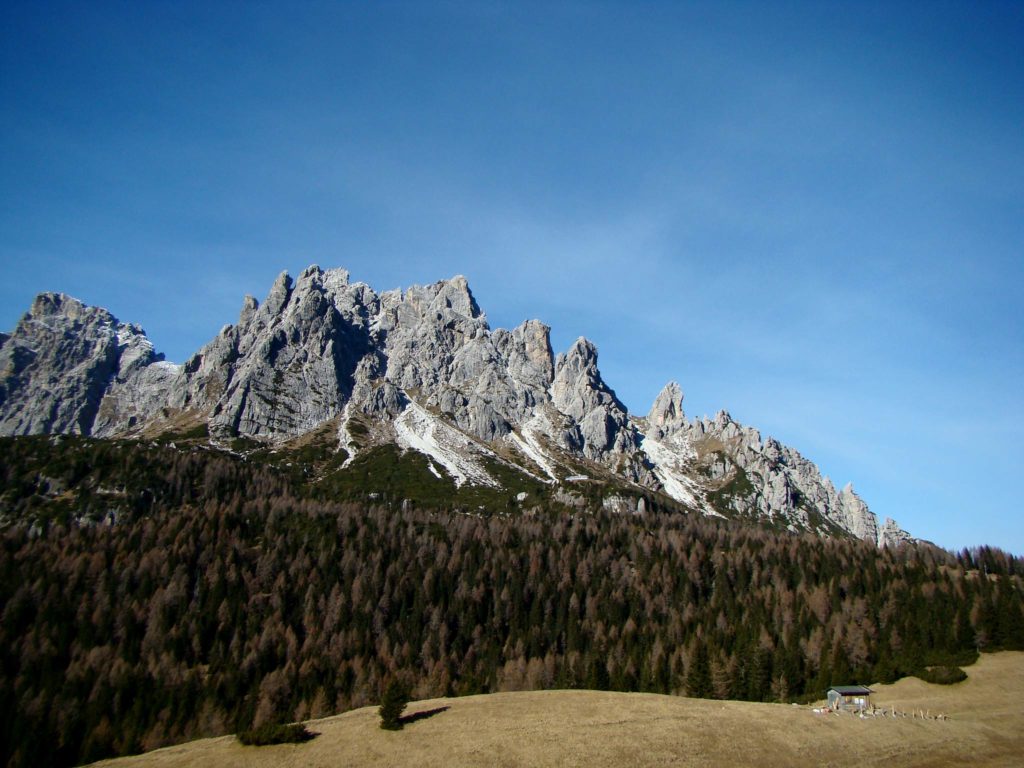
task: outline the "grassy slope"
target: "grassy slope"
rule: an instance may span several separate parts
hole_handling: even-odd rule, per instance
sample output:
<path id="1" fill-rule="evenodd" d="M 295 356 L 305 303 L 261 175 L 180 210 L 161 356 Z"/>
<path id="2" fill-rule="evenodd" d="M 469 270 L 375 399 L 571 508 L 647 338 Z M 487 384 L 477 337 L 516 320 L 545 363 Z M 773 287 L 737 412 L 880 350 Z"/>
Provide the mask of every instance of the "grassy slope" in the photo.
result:
<path id="1" fill-rule="evenodd" d="M 809 707 L 700 700 L 655 695 L 578 691 L 522 692 L 419 702 L 409 706 L 407 714 L 447 706 L 451 708 L 394 732 L 380 731 L 374 706 L 308 724 L 319 736 L 307 744 L 243 748 L 233 737 L 207 739 L 99 764 L 113 767 L 240 766 L 287 768 L 294 766 L 534 766 L 736 766 L 952 766 L 956 765 L 1019 766 L 1024 749 L 1024 652 L 985 655 L 968 670 L 969 680 L 953 686 L 934 686 L 912 678 L 876 688 L 875 703 L 907 711 L 920 709 L 949 714 L 949 721 L 906 719 L 859 719 L 852 716 L 814 715 Z"/>

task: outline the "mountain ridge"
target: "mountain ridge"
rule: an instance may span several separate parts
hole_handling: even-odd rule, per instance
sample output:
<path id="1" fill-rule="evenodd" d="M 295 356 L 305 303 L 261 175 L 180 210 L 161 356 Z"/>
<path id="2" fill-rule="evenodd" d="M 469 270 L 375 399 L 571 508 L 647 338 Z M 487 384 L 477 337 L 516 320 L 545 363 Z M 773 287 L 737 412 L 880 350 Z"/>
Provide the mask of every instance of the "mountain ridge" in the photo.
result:
<path id="1" fill-rule="evenodd" d="M 236 324 L 229 324 L 182 365 L 167 363 L 137 325 L 119 322 L 110 312 L 61 294 L 41 293 L 10 335 L 0 336 L 0 434 L 72 433 L 102 437 L 131 437 L 179 428 L 182 424 L 205 425 L 215 444 L 241 438 L 275 446 L 337 422 L 335 447 L 347 451 L 347 462 L 388 443 L 426 455 L 430 473 L 454 483 L 502 487 L 487 466 L 496 461 L 572 495 L 574 484 L 604 477 L 637 494 L 636 506 L 645 491 L 662 494 L 697 513 L 754 519 L 788 528 L 865 539 L 884 547 L 911 539 L 893 520 L 880 522 L 849 485 L 840 492 L 803 455 L 720 411 L 714 418 L 687 419 L 680 385 L 672 381 L 659 393 L 646 417 L 631 415 L 600 374 L 597 346 L 582 336 L 557 357 L 551 347 L 549 326 L 531 319 L 512 329 L 491 329 L 464 276 L 379 294 L 343 269 L 322 270 L 314 264 L 294 279 L 282 271 L 262 303 L 246 295 Z"/>

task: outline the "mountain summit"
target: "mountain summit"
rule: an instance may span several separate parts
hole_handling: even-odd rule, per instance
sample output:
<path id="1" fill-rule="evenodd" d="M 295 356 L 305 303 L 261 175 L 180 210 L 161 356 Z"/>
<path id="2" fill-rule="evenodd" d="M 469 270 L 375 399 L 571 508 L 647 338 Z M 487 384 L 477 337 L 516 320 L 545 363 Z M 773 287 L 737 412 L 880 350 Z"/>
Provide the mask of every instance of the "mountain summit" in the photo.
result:
<path id="1" fill-rule="evenodd" d="M 849 485 L 840 492 L 802 455 L 721 412 L 712 419 L 687 419 L 679 384 L 667 383 L 645 418 L 632 417 L 600 374 L 597 347 L 583 337 L 556 358 L 551 348 L 549 326 L 532 319 L 511 330 L 490 328 L 464 277 L 377 294 L 365 283 L 351 282 L 348 271 L 310 266 L 295 279 L 282 272 L 262 304 L 246 295 L 238 318 L 180 366 L 163 361 L 140 328 L 63 294 L 41 293 L 10 335 L 0 334 L 0 435 L 65 433 L 105 437 L 140 437 L 204 427 L 212 444 L 283 445 L 314 433 L 329 433 L 335 449 L 345 454 L 339 473 L 354 461 L 388 446 L 425 455 L 428 472 L 454 484 L 506 489 L 509 472 L 558 489 L 558 497 L 569 504 L 599 485 L 606 506 L 642 511 L 645 497 L 667 499 L 691 512 L 757 520 L 789 529 L 865 539 L 879 545 L 894 545 L 911 537 L 889 519 L 882 525 Z"/>

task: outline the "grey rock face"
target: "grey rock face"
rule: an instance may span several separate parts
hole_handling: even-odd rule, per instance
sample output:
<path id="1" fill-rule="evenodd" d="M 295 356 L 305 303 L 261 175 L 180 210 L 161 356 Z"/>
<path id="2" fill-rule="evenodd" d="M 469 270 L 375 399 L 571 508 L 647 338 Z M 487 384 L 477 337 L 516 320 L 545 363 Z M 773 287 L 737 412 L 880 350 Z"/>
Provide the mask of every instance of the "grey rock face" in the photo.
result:
<path id="1" fill-rule="evenodd" d="M 139 327 L 121 323 L 108 312 L 59 294 L 41 294 L 10 336 L 0 333 L 0 434 L 75 433 L 105 436 L 127 433 L 181 412 L 206 421 L 214 437 L 237 436 L 274 441 L 302 435 L 339 416 L 339 440 L 355 451 L 345 424 L 356 413 L 369 418 L 374 440 L 393 439 L 401 446 L 428 454 L 432 467 L 464 482 L 494 484 L 480 461 L 504 461 L 509 449 L 522 455 L 522 471 L 555 483 L 604 474 L 671 496 L 684 505 L 711 514 L 738 515 L 831 534 L 843 532 L 882 545 L 897 545 L 910 537 L 891 520 L 882 525 L 849 485 L 840 494 L 810 460 L 721 412 L 712 419 L 686 419 L 680 385 L 670 382 L 658 395 L 646 419 L 633 419 L 600 374 L 596 346 L 582 337 L 555 359 L 547 326 L 532 319 L 511 330 L 491 330 L 464 277 L 377 294 L 363 283 L 351 283 L 346 270 L 309 267 L 295 281 L 282 272 L 262 304 L 246 295 L 236 324 L 227 326 L 181 367 L 163 361 Z"/>
<path id="2" fill-rule="evenodd" d="M 280 274 L 262 306 L 247 296 L 237 325 L 225 327 L 218 336 L 185 364 L 176 386 L 176 407 L 210 412 L 210 430 L 216 434 L 266 438 L 299 435 L 338 415 L 355 388 L 357 365 L 373 348 L 369 327 L 370 311 L 366 304 L 368 289 L 348 284 L 348 273 L 341 269 L 325 272 L 314 266 L 305 270 L 294 284 L 286 273 Z"/>
<path id="3" fill-rule="evenodd" d="M 637 436 L 629 420 L 625 407 L 603 381 L 597 367 L 597 350 L 591 342 L 584 338 L 579 338 L 566 354 L 559 355 L 551 388 L 552 402 L 559 411 L 572 419 L 576 426 L 575 431 L 567 436 L 566 447 L 577 450 L 590 459 L 601 460 L 611 453 L 633 453 L 637 447 Z"/>
<path id="4" fill-rule="evenodd" d="M 394 291 L 381 294 L 376 327 L 383 333 L 384 351 L 387 362 L 387 380 L 404 390 L 419 390 L 438 401 L 433 404 L 443 407 L 441 401 L 455 402 L 450 394 L 446 396 L 445 390 L 455 390 L 447 381 L 456 357 L 463 347 L 487 331 L 487 324 L 470 292 L 466 279 L 460 276 L 450 281 L 444 281 L 428 286 L 414 286 L 405 292 Z M 482 349 L 476 354 L 460 360 L 463 364 L 475 362 L 486 351 Z"/>
<path id="5" fill-rule="evenodd" d="M 707 513 L 727 512 L 747 517 L 777 521 L 796 529 L 814 528 L 824 533 L 844 531 L 858 538 L 881 545 L 907 540 L 909 536 L 893 522 L 887 529 L 880 528 L 876 517 L 849 484 L 838 494 L 828 477 L 823 477 L 818 467 L 794 450 L 769 437 L 764 439 L 757 430 L 735 422 L 727 412 L 721 411 L 712 419 L 687 420 L 682 410 L 683 394 L 673 381 L 659 393 L 646 420 L 644 448 L 655 466 L 655 473 L 664 491 L 681 501 L 692 503 L 703 499 Z M 720 508 L 713 508 L 708 501 L 712 496 Z"/>
<path id="6" fill-rule="evenodd" d="M 0 342 L 0 433 L 8 435 L 43 433 L 108 434 L 149 418 L 165 396 L 174 369 L 165 366 L 140 327 L 120 322 L 105 309 L 86 306 L 77 300 L 59 293 L 41 293 L 12 333 Z"/>
<path id="7" fill-rule="evenodd" d="M 546 401 L 554 369 L 547 326 L 532 320 L 511 331 L 490 331 L 464 277 L 377 295 L 366 285 L 349 283 L 348 272 L 310 267 L 293 284 L 287 274 L 280 275 L 262 306 L 247 296 L 237 325 L 227 327 L 186 364 L 175 386 L 174 407 L 208 412 L 215 433 L 272 439 L 300 435 L 348 408 L 370 415 L 394 419 L 413 399 L 442 413 L 462 430 L 484 442 L 500 438 L 530 416 L 537 405 Z"/>
<path id="8" fill-rule="evenodd" d="M 162 356 L 154 353 L 151 343 L 141 334 L 129 336 L 123 347 L 119 366 L 109 381 L 92 427 L 91 434 L 100 437 L 112 436 L 146 424 L 166 405 L 174 382 L 180 370 L 180 366 L 162 360 Z"/>
<path id="9" fill-rule="evenodd" d="M 673 381 L 667 384 L 657 396 L 647 417 L 649 431 L 648 434 L 656 439 L 660 440 L 679 431 L 686 421 L 683 406 L 683 394 L 679 384 Z"/>
<path id="10" fill-rule="evenodd" d="M 262 306 L 247 296 L 238 325 L 228 326 L 185 365 L 176 389 L 175 407 L 211 412 L 210 426 L 218 433 L 270 439 L 298 435 L 341 413 L 346 406 L 361 413 L 394 419 L 412 399 L 441 412 L 460 429 L 483 441 L 497 440 L 530 417 L 537 405 L 548 401 L 553 369 L 548 327 L 532 320 L 511 331 L 490 331 L 464 277 L 377 295 L 364 284 L 350 284 L 345 270 L 322 271 L 311 266 L 293 283 L 282 273 Z"/>
<path id="11" fill-rule="evenodd" d="M 389 295 L 381 327 L 388 333 L 383 349 L 388 362 L 386 380 L 404 391 L 418 393 L 424 403 L 439 410 L 463 430 L 484 440 L 489 440 L 507 433 L 510 428 L 503 404 L 513 399 L 507 373 L 494 344 L 486 322 L 470 293 L 464 278 L 458 277 L 453 280 L 424 287 L 414 287 L 401 296 Z"/>
<path id="12" fill-rule="evenodd" d="M 879 527 L 877 541 L 878 546 L 898 547 L 902 544 L 910 543 L 916 540 L 908 532 L 904 530 L 891 518 L 886 518 L 884 523 Z"/>
<path id="13" fill-rule="evenodd" d="M 404 294 L 396 292 L 381 294 L 381 313 L 376 325 L 384 335 L 380 342 L 386 366 L 385 380 L 397 388 L 418 397 L 426 405 L 437 409 L 464 431 L 484 441 L 499 439 L 529 418 L 536 406 L 549 400 L 548 389 L 554 372 L 548 327 L 536 321 L 527 321 L 512 331 L 500 330 L 491 332 L 462 276 L 430 286 L 409 288 Z"/>
<path id="14" fill-rule="evenodd" d="M 877 519 L 860 497 L 854 491 L 852 483 L 848 483 L 842 490 L 840 494 L 840 507 L 839 511 L 843 526 L 857 537 L 869 541 L 878 542 L 878 523 Z"/>
<path id="15" fill-rule="evenodd" d="M 717 487 L 728 489 L 727 501 L 732 511 L 745 516 L 786 522 L 790 527 L 802 529 L 813 528 L 825 533 L 841 530 L 872 543 L 883 544 L 877 518 L 848 484 L 839 494 L 829 479 L 823 476 L 817 466 L 793 449 L 769 437 L 763 440 L 758 430 L 738 424 L 726 412 L 720 412 L 714 419 L 689 422 L 677 428 L 703 456 L 707 475 Z"/>

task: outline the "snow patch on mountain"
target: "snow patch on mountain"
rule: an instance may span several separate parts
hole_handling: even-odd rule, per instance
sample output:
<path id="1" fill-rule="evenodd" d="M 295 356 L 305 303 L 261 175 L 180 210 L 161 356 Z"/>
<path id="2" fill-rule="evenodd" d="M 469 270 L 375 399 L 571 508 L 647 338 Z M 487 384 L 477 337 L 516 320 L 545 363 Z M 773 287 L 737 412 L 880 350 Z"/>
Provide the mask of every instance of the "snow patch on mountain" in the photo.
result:
<path id="1" fill-rule="evenodd" d="M 506 437 L 523 455 L 543 470 L 553 483 L 560 480 L 555 472 L 553 462 L 544 453 L 535 433 L 524 426 L 521 436 L 513 431 Z"/>
<path id="2" fill-rule="evenodd" d="M 347 468 L 355 459 L 358 453 L 359 449 L 353 438 L 352 434 L 349 428 L 352 414 L 351 402 L 344 407 L 338 430 L 338 439 L 339 445 L 347 452 L 347 457 L 341 465 L 342 469 Z"/>
<path id="3" fill-rule="evenodd" d="M 642 439 L 641 448 L 648 458 L 653 467 L 654 473 L 663 486 L 665 493 L 675 500 L 694 508 L 700 509 L 707 515 L 723 517 L 706 504 L 700 488 L 691 476 L 691 466 L 697 455 L 691 445 L 684 439 L 674 438 L 664 442 L 653 439 L 649 436 Z"/>
<path id="4" fill-rule="evenodd" d="M 411 403 L 394 422 L 399 447 L 418 451 L 442 466 L 453 479 L 458 488 L 467 483 L 497 488 L 502 486 L 476 461 L 477 457 L 491 453 L 414 402 Z"/>
<path id="5" fill-rule="evenodd" d="M 349 453 L 343 468 L 369 449 L 394 442 L 428 455 L 430 472 L 450 475 L 456 482 L 501 487 L 491 472 L 497 462 L 544 483 L 580 483 L 594 469 L 594 477 L 661 492 L 706 514 L 764 520 L 826 535 L 848 534 L 886 546 L 910 538 L 892 521 L 882 524 L 850 487 L 839 493 L 815 465 L 793 450 L 720 412 L 712 419 L 687 419 L 681 385 L 669 381 L 645 418 L 631 416 L 600 373 L 596 345 L 582 337 L 556 358 L 550 345 L 550 329 L 538 320 L 528 320 L 512 330 L 491 330 L 464 277 L 377 294 L 366 283 L 351 283 L 346 269 L 322 270 L 314 264 L 294 279 L 281 273 L 263 303 L 246 295 L 236 324 L 228 326 L 180 367 L 164 361 L 139 327 L 62 294 L 40 294 L 11 334 L 0 333 L 0 434 L 74 433 L 106 437 L 164 428 L 183 419 L 205 421 L 215 445 L 239 436 L 270 444 L 293 439 L 338 419 L 337 443 Z"/>

